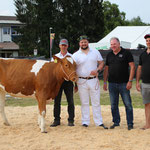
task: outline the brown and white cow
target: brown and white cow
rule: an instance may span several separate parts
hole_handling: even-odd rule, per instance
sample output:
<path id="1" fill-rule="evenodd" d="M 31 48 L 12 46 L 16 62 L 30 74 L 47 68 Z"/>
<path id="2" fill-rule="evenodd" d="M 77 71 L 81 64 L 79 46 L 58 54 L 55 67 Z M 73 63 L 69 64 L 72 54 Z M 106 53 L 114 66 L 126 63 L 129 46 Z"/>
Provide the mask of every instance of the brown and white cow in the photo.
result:
<path id="1" fill-rule="evenodd" d="M 39 112 L 39 116 L 38 123 L 42 133 L 46 132 L 45 127 L 46 104 L 46 100 L 47 101 L 51 99 L 54 99 L 57 95 L 61 85 L 64 80 L 68 80 L 75 81 L 77 78 L 75 71 L 76 69 L 76 65 L 72 58 L 68 56 L 63 59 L 59 59 L 58 57 L 54 56 L 54 62 L 52 62 L 41 60 L 18 59 L 0 59 L 0 112 L 4 121 L 5 126 L 6 125 L 10 125 L 6 117 L 4 109 L 5 101 L 5 97 L 6 93 L 8 93 L 13 96 L 18 97 L 31 97 L 37 99 L 38 103 Z"/>

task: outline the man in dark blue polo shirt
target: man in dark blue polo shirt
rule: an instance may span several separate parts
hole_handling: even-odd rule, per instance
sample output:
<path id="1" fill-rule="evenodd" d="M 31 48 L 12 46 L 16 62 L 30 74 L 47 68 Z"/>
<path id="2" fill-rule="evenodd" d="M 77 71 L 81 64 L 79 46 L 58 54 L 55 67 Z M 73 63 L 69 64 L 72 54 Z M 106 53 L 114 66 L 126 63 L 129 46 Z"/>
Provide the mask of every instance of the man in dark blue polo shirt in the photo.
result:
<path id="1" fill-rule="evenodd" d="M 112 39 L 111 37 L 110 43 L 112 51 L 108 53 L 108 54 L 106 57 L 106 63 L 104 71 L 104 82 L 103 89 L 106 90 L 107 90 L 107 79 L 108 77 L 109 87 L 109 92 L 111 105 L 111 109 L 113 120 L 112 120 L 114 124 L 110 127 L 110 129 L 114 129 L 115 127 L 120 125 L 120 116 L 118 104 L 119 104 L 119 93 L 121 96 L 126 109 L 126 114 L 128 129 L 129 130 L 133 129 L 133 110 L 131 98 L 130 94 L 130 90 L 132 87 L 132 82 L 134 75 L 135 71 L 135 67 L 133 57 L 129 50 L 123 49 L 125 48 L 120 47 L 120 42 L 118 38 L 114 37 Z M 129 69 L 130 66 L 130 71 Z"/>
<path id="2" fill-rule="evenodd" d="M 147 49 L 140 55 L 139 60 L 139 65 L 137 70 L 136 79 L 136 87 L 139 92 L 140 90 L 143 98 L 143 104 L 145 104 L 145 113 L 146 123 L 144 127 L 141 129 L 146 129 L 150 128 L 150 34 L 146 34 L 144 37 L 146 40 Z M 142 82 L 140 86 L 140 83 L 140 77 L 142 77 Z"/>

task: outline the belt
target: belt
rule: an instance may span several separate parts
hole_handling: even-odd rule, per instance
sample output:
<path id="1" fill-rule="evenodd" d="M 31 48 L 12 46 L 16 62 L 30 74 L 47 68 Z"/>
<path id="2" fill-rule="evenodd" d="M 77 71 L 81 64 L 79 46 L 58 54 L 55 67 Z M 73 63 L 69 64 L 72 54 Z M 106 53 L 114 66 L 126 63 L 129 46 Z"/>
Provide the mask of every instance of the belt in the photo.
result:
<path id="1" fill-rule="evenodd" d="M 87 79 L 88 80 L 96 78 L 96 76 L 92 77 L 78 77 L 82 79 Z"/>

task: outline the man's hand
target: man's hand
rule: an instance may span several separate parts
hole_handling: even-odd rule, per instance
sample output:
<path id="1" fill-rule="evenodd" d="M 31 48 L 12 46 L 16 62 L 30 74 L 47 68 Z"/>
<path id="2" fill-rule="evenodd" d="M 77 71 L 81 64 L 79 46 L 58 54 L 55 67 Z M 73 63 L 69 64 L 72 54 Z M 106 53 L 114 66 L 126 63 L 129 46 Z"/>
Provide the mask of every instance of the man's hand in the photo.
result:
<path id="1" fill-rule="evenodd" d="M 136 86 L 137 91 L 141 91 L 140 83 L 138 82 L 137 81 Z"/>
<path id="2" fill-rule="evenodd" d="M 106 91 L 107 91 L 107 83 L 104 83 L 103 86 L 103 90 Z"/>
<path id="3" fill-rule="evenodd" d="M 127 90 L 130 90 L 132 87 L 132 82 L 128 81 L 127 85 L 126 86 Z"/>
<path id="4" fill-rule="evenodd" d="M 75 85 L 74 90 L 75 93 L 78 92 L 78 86 L 76 86 Z"/>
<path id="5" fill-rule="evenodd" d="M 94 71 L 91 71 L 90 75 L 97 76 L 98 74 L 97 70 L 92 70 Z"/>

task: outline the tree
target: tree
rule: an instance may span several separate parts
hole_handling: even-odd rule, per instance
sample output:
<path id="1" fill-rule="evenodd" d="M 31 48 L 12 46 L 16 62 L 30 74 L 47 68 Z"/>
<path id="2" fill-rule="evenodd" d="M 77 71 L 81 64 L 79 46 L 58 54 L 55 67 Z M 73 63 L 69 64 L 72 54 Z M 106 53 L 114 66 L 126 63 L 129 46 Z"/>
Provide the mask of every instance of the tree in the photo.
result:
<path id="1" fill-rule="evenodd" d="M 95 42 L 99 40 L 103 35 L 104 23 L 103 19 L 102 2 L 104 1 L 100 0 L 75 0 L 76 1 L 72 0 L 68 1 L 69 0 L 57 0 L 58 5 L 59 10 L 58 8 L 59 13 L 58 14 L 60 18 L 59 25 L 56 26 L 60 29 L 58 29 L 60 32 L 60 37 L 64 37 L 64 36 L 69 39 L 70 45 L 70 49 L 77 50 L 79 46 L 78 47 L 78 43 L 77 39 L 80 38 L 78 37 L 85 34 L 89 37 L 91 42 Z M 61 27 L 61 28 L 58 27 L 62 26 Z"/>
<path id="2" fill-rule="evenodd" d="M 81 6 L 81 10 L 82 32 L 89 36 L 91 42 L 96 42 L 101 38 L 103 37 L 104 25 L 104 17 L 102 5 L 103 0 L 84 0 L 83 2 L 82 0 Z"/>
<path id="3" fill-rule="evenodd" d="M 142 22 L 141 18 L 139 16 L 135 18 L 130 19 L 132 20 L 127 20 L 128 24 L 128 25 L 133 26 L 144 26 L 149 24 L 147 24 Z"/>
<path id="4" fill-rule="evenodd" d="M 118 9 L 118 5 L 114 4 L 112 4 L 108 1 L 104 1 L 103 4 L 104 20 L 105 29 L 104 34 L 105 35 L 107 34 L 115 28 L 115 27 L 120 26 L 127 25 L 127 22 L 125 20 L 125 14 L 124 12 L 120 12 L 119 7 Z"/>
<path id="5" fill-rule="evenodd" d="M 17 9 L 16 12 L 17 12 L 16 15 L 19 21 L 20 21 L 25 24 L 19 29 L 19 31 L 21 34 L 21 35 L 18 42 L 20 46 L 20 47 L 24 52 L 26 54 L 32 54 L 33 52 L 33 50 L 36 46 L 36 33 L 37 19 L 36 4 L 34 4 L 27 0 L 15 0 L 15 4 Z"/>
<path id="6" fill-rule="evenodd" d="M 103 0 L 65 0 L 15 0 L 15 4 L 17 9 L 16 15 L 19 21 L 25 24 L 20 30 L 21 35 L 18 42 L 20 46 L 27 54 L 33 54 L 33 49 L 38 48 L 38 54 L 43 55 L 49 56 L 49 28 L 51 27 L 54 29 L 51 31 L 55 32 L 56 37 L 55 38 L 55 44 L 53 50 L 53 54 L 59 51 L 58 45 L 60 38 L 68 38 L 70 45 L 69 49 L 72 53 L 78 49 L 78 40 L 79 36 L 85 34 L 90 37 L 90 42 L 96 42 L 103 37 L 104 25 L 104 17 L 102 8 L 102 4 Z"/>
<path id="7" fill-rule="evenodd" d="M 16 15 L 19 21 L 20 21 L 25 24 L 24 25 L 23 27 L 19 29 L 19 31 L 21 34 L 20 38 L 19 38 L 18 42 L 20 46 L 23 50 L 25 54 L 32 55 L 35 48 L 38 49 L 38 54 L 41 55 L 46 55 L 48 58 L 49 54 L 49 27 L 54 25 L 53 20 L 54 20 L 52 15 L 53 15 L 54 8 L 53 10 L 53 4 L 52 0 L 15 0 L 15 5 L 17 9 L 16 11 Z"/>

